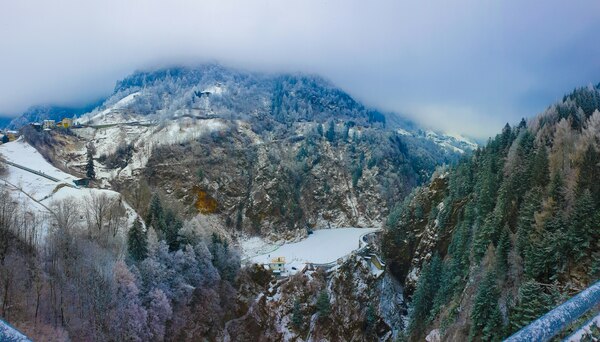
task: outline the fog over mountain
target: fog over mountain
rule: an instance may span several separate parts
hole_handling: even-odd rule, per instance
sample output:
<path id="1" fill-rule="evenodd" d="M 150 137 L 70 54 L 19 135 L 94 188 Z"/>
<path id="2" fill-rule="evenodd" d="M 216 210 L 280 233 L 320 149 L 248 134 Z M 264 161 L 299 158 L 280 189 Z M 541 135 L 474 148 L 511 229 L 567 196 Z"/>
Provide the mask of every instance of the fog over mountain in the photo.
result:
<path id="1" fill-rule="evenodd" d="M 67 0 L 53 3 L 40 1 L 3 2 L 0 6 L 0 38 L 3 48 L 0 57 L 0 114 L 15 117 L 32 105 L 51 104 L 78 108 L 110 94 L 116 79 L 121 79 L 135 70 L 177 65 L 193 65 L 213 61 L 237 68 L 270 72 L 302 72 L 319 74 L 337 84 L 361 102 L 381 110 L 403 113 L 423 125 L 446 131 L 484 138 L 494 133 L 506 122 L 517 123 L 521 117 L 544 110 L 547 104 L 559 100 L 565 90 L 594 82 L 600 76 L 600 63 L 594 58 L 600 51 L 600 46 L 593 43 L 600 28 L 600 3 L 591 1 L 530 3 L 510 2 L 487 4 L 474 1 L 411 3 L 379 1 L 375 4 L 357 1 L 298 1 L 290 2 L 256 1 L 152 1 L 124 3 L 112 0 L 90 4 Z"/>
<path id="2" fill-rule="evenodd" d="M 379 342 L 600 341 L 600 58 L 600 1 L 445 1 L 269 0 L 76 1 L 0 0 L 0 341 L 103 341 L 170 342 L 191 341 Z"/>

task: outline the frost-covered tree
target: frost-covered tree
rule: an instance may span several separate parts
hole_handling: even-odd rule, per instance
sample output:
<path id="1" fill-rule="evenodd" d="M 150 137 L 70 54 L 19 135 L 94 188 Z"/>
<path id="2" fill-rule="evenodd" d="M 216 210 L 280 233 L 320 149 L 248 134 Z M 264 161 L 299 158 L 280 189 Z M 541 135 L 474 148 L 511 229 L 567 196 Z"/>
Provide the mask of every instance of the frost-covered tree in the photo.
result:
<path id="1" fill-rule="evenodd" d="M 148 313 L 148 323 L 149 337 L 151 341 L 164 341 L 167 322 L 171 319 L 173 313 L 170 301 L 168 299 L 162 290 L 154 288 L 148 295 L 148 300 L 149 302 L 147 311 Z"/>
<path id="2" fill-rule="evenodd" d="M 147 339 L 146 320 L 147 322 L 147 312 L 142 305 L 139 296 L 139 290 L 136 283 L 135 278 L 125 263 L 120 261 L 115 264 L 114 271 L 115 290 L 113 306 L 111 314 L 111 324 L 110 328 L 115 338 L 121 341 L 143 341 Z"/>

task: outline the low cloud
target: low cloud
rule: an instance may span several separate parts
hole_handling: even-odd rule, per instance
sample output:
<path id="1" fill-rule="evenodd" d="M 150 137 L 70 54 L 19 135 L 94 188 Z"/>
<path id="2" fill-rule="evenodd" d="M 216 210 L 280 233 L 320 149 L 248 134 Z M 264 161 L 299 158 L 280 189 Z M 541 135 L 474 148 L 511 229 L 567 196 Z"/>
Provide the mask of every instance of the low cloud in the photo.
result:
<path id="1" fill-rule="evenodd" d="M 556 0 L 528 4 L 512 1 L 491 4 L 479 1 L 445 1 L 404 2 L 385 0 L 373 2 L 349 0 L 258 1 L 163 1 L 159 0 L 127 1 L 108 0 L 100 2 L 23 0 L 0 2 L 0 113 L 16 115 L 31 105 L 45 103 L 68 105 L 83 104 L 111 92 L 116 80 L 137 69 L 176 64 L 193 64 L 209 61 L 219 61 L 226 65 L 252 70 L 275 72 L 281 71 L 319 73 L 369 105 L 406 114 L 433 128 L 454 131 L 480 137 L 497 131 L 503 122 L 516 122 L 523 116 L 532 116 L 576 86 L 600 82 L 600 45 L 595 43 L 600 27 L 600 3 L 595 1 L 564 2 Z"/>

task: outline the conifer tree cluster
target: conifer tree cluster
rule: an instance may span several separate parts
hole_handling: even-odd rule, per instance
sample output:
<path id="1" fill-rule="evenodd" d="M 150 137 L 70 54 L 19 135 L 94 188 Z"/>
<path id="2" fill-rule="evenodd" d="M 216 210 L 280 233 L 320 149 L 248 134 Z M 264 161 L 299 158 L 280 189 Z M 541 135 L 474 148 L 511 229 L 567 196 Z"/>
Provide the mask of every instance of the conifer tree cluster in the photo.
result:
<path id="1" fill-rule="evenodd" d="M 402 276 L 408 274 L 408 268 L 420 259 L 406 260 L 406 255 L 390 247 L 417 248 L 421 235 L 413 227 L 434 227 L 438 240 L 428 252 L 434 256 L 422 263 L 419 278 L 410 300 L 408 333 L 415 340 L 423 337 L 441 321 L 442 333 L 461 316 L 470 320 L 469 339 L 474 340 L 500 340 L 536 319 L 568 297 L 600 278 L 600 100 L 600 89 L 587 87 L 577 90 L 539 116 L 527 122 L 523 120 L 513 128 L 507 124 L 500 133 L 481 148 L 451 168 L 444 181 L 443 194 L 438 191 L 417 190 L 412 197 L 391 213 L 387 223 L 389 228 L 384 240 L 384 253 L 393 267 L 405 267 Z M 474 293 L 471 304 L 461 312 L 457 310 L 459 303 L 465 304 L 465 293 Z"/>

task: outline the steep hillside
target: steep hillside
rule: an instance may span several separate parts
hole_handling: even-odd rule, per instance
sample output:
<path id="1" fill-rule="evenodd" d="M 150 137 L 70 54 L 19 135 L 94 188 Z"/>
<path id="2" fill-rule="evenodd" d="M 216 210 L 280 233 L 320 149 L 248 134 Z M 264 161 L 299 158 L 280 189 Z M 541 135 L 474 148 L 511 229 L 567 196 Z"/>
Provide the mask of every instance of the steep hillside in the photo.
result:
<path id="1" fill-rule="evenodd" d="M 402 120 L 394 119 L 394 127 L 387 128 L 385 115 L 362 105 L 340 89 L 317 76 L 252 74 L 211 64 L 193 68 L 174 68 L 148 72 L 138 72 L 117 83 L 114 93 L 99 107 L 78 119 L 79 125 L 72 129 L 73 135 L 62 135 L 60 140 L 69 144 L 58 144 L 48 156 L 74 173 L 85 174 L 88 151 L 94 152 L 98 185 L 122 190 L 126 195 L 140 183 L 147 184 L 183 204 L 190 216 L 200 213 L 218 215 L 232 231 L 264 234 L 300 233 L 307 227 L 346 226 L 379 226 L 387 214 L 389 206 L 404 197 L 415 186 L 428 179 L 437 165 L 456 161 L 461 154 L 474 148 L 460 139 L 412 130 L 413 124 L 404 128 L 397 127 Z"/>
<path id="2" fill-rule="evenodd" d="M 599 86 L 578 89 L 537 117 L 513 127 L 507 126 L 483 148 L 439 175 L 429 184 L 416 190 L 389 215 L 383 246 L 389 269 L 404 285 L 407 293 L 412 294 L 407 335 L 412 340 L 420 340 L 433 330 L 445 340 L 498 340 L 517 330 L 600 277 L 600 95 Z"/>

